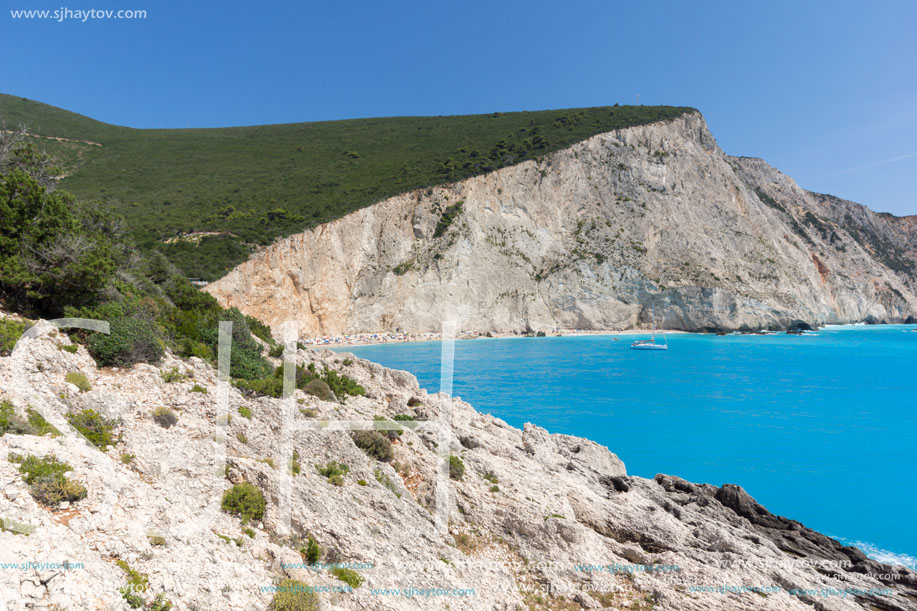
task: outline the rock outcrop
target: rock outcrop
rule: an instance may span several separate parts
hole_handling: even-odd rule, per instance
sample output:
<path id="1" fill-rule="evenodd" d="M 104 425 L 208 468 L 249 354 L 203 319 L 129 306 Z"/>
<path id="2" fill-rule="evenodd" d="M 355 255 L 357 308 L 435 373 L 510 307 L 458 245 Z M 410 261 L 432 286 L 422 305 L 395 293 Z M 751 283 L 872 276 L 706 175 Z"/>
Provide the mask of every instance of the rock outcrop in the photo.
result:
<path id="1" fill-rule="evenodd" d="M 0 597 L 5 609 L 126 609 L 127 566 L 149 582 L 138 594 L 149 604 L 160 594 L 178 609 L 268 609 L 278 580 L 289 576 L 317 588 L 322 609 L 536 609 L 793 610 L 917 610 L 917 574 L 905 568 L 879 564 L 860 552 L 767 511 L 737 486 L 697 485 L 666 474 L 650 479 L 629 476 L 613 452 L 588 440 L 552 434 L 530 423 L 521 431 L 458 400 L 425 393 L 411 375 L 343 354 L 300 350 L 296 360 L 341 371 L 364 386 L 367 394 L 329 402 L 295 391 L 295 422 L 322 423 L 327 430 L 295 430 L 283 421 L 281 400 L 249 397 L 228 389 L 229 423 L 220 427 L 217 401 L 221 392 L 215 370 L 197 358 L 183 361 L 168 355 L 159 366 L 139 365 L 129 370 L 97 369 L 84 349 L 61 350 L 70 340 L 41 321 L 41 336 L 24 344 L 12 358 L 0 358 L 0 400 L 12 402 L 20 419 L 29 405 L 47 405 L 46 417 L 63 432 L 67 425 L 53 414 L 91 408 L 118 422 L 115 444 L 104 453 L 75 437 L 8 433 L 0 438 L 0 562 L 71 566 L 0 568 Z M 333 429 L 332 420 L 369 421 L 408 413 L 420 424 L 438 421 L 447 406 L 453 415 L 445 436 L 446 450 L 464 463 L 464 475 L 448 482 L 448 532 L 437 528 L 435 513 L 441 458 L 438 432 L 406 427 L 394 438 L 392 462 L 380 462 L 361 451 L 346 432 Z M 87 486 L 87 497 L 53 511 L 35 501 L 9 453 L 55 456 L 73 467 L 67 475 Z M 266 496 L 265 516 L 246 525 L 224 511 L 207 512 L 231 485 L 243 482 L 255 484 Z M 348 593 L 327 567 L 303 568 L 299 550 L 311 535 L 322 548 L 321 562 L 353 566 L 363 583 Z M 315 468 L 332 460 L 348 464 L 349 470 L 337 486 Z M 177 424 L 166 429 L 152 420 L 151 411 L 163 405 L 178 414 Z M 290 475 L 283 458 L 284 439 L 293 446 L 299 473 Z M 82 391 L 65 380 L 66 373 L 84 373 L 90 388 Z M 291 498 L 289 531 L 283 517 L 286 485 Z"/>
<path id="2" fill-rule="evenodd" d="M 387 331 L 436 332 L 444 319 L 457 320 L 462 330 L 508 332 L 565 328 L 616 330 L 648 325 L 653 300 L 661 324 L 670 329 L 692 330 L 785 327 L 794 323 L 901 322 L 917 315 L 917 219 L 875 213 L 858 204 L 802 190 L 788 177 L 758 159 L 730 157 L 720 150 L 700 114 L 691 113 L 674 120 L 602 134 L 548 156 L 453 184 L 403 194 L 269 246 L 207 288 L 221 302 L 274 324 L 297 319 L 307 336 Z"/>

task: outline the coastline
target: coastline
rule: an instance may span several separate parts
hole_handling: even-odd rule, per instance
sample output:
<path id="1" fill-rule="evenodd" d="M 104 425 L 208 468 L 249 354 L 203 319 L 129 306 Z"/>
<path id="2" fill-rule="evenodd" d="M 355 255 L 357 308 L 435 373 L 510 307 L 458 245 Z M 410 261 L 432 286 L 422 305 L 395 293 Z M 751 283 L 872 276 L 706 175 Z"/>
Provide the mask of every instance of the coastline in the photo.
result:
<path id="1" fill-rule="evenodd" d="M 340 347 L 374 345 L 396 343 L 415 343 L 442 340 L 442 333 L 429 332 L 425 333 L 407 333 L 379 332 L 377 333 L 361 333 L 346 335 L 303 338 L 298 341 L 303 347 Z M 560 329 L 540 334 L 532 333 L 519 333 L 468 331 L 460 333 L 455 339 L 460 340 L 550 337 L 605 336 L 622 336 L 649 335 L 652 330 L 631 328 L 619 330 L 602 330 Z M 873 329 L 888 327 L 902 327 L 902 330 L 917 332 L 917 325 L 909 323 L 845 323 L 843 324 L 827 324 L 799 334 L 810 335 L 821 330 L 831 331 Z M 712 331 L 656 330 L 659 335 L 683 335 L 690 334 L 713 335 L 781 335 L 789 331 L 766 330 L 756 331 Z"/>
<path id="2" fill-rule="evenodd" d="M 334 336 L 316 337 L 300 339 L 299 343 L 307 347 L 327 347 L 331 346 L 340 347 L 370 345 L 394 343 L 414 343 L 432 341 L 441 341 L 443 333 L 386 333 L 380 332 Z M 463 332 L 456 336 L 455 340 L 494 339 L 499 339 L 529 337 L 564 337 L 587 336 L 617 336 L 650 335 L 651 329 L 599 330 L 562 329 L 537 335 L 533 333 L 524 334 L 516 333 L 503 333 L 472 331 Z M 657 330 L 657 334 L 676 335 L 694 333 L 689 331 L 673 330 Z"/>

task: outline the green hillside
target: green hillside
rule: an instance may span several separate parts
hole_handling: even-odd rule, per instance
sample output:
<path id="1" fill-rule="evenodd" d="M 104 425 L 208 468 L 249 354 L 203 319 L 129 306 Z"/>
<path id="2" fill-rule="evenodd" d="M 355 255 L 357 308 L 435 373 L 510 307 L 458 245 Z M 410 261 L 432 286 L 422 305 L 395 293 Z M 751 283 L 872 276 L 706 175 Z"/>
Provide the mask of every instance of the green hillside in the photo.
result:
<path id="1" fill-rule="evenodd" d="M 245 259 L 253 248 L 337 217 L 398 193 L 464 178 L 537 157 L 608 130 L 674 118 L 692 109 L 683 107 L 622 106 L 445 117 L 398 117 L 213 129 L 135 129 L 111 125 L 31 100 L 0 94 L 0 109 L 8 130 L 24 123 L 35 136 L 34 141 L 59 160 L 65 175 L 60 186 L 84 199 L 98 200 L 125 218 L 141 248 L 158 248 L 190 276 L 215 279 Z M 166 240 L 194 232 L 215 232 L 196 239 Z"/>

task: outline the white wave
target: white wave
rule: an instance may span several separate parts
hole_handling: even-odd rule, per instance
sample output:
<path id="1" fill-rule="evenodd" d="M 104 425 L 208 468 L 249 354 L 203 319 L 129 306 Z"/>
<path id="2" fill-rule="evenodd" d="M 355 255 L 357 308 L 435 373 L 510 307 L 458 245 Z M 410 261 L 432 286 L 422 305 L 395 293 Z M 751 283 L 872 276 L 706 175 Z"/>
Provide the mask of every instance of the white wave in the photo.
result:
<path id="1" fill-rule="evenodd" d="M 851 545 L 857 547 L 873 560 L 884 563 L 904 566 L 913 570 L 917 571 L 917 557 L 902 553 L 898 553 L 883 549 L 867 542 L 859 541 L 850 541 L 840 537 L 833 537 L 846 545 Z"/>

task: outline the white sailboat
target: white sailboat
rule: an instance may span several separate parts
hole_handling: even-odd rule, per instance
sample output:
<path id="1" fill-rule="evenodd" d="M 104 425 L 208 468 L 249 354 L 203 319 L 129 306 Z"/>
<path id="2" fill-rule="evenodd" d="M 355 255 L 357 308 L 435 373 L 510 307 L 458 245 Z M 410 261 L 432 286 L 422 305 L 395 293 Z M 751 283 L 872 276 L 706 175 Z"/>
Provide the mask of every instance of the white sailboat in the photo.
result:
<path id="1" fill-rule="evenodd" d="M 667 340 L 663 330 L 663 343 L 656 343 L 655 336 L 656 325 L 655 320 L 655 302 L 653 302 L 653 320 L 652 339 L 646 340 L 640 340 L 634 341 L 631 345 L 631 349 L 640 350 L 667 350 Z"/>

